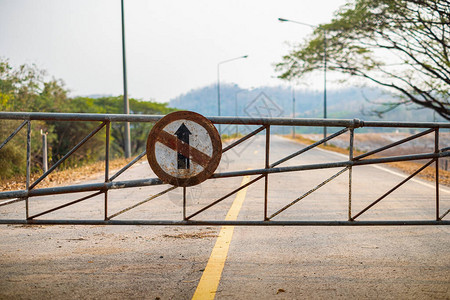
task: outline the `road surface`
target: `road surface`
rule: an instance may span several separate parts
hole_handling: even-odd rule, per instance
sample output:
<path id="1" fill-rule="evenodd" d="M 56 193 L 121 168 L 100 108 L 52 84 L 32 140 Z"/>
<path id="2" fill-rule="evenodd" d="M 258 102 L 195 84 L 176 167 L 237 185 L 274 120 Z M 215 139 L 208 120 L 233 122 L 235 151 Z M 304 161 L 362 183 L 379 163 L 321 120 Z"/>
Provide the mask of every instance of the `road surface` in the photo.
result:
<path id="1" fill-rule="evenodd" d="M 450 299 L 450 230 L 449 226 L 359 227 L 233 227 L 198 226 L 192 227 L 151 226 L 42 226 L 0 225 L 0 299 L 80 298 L 91 299 L 121 299 L 128 298 L 161 299 L 277 299 L 327 298 L 354 299 L 366 298 L 397 299 L 425 298 Z M 433 185 L 417 180 L 409 182 L 361 216 L 357 220 L 433 220 L 435 214 Z M 278 215 L 273 220 L 348 220 L 348 171 L 331 182 Z M 264 181 L 261 180 L 197 216 L 194 220 L 263 220 Z M 269 175 L 269 215 L 288 204 L 341 169 L 327 169 L 314 171 Z M 401 174 L 383 167 L 364 166 L 353 169 L 353 184 L 352 207 L 353 215 L 402 180 Z M 120 220 L 137 219 L 167 219 L 180 220 L 182 216 L 182 194 L 179 188 L 115 218 Z M 224 154 L 218 172 L 264 167 L 264 136 L 257 137 Z M 188 189 L 188 214 L 192 213 L 237 187 L 253 176 L 211 180 Z M 44 216 L 40 219 L 103 219 L 103 197 L 99 196 Z M 108 208 L 110 215 L 168 187 L 162 186 L 119 190 L 110 192 Z M 347 160 L 339 154 L 319 150 L 312 150 L 282 165 L 283 166 Z M 270 158 L 271 163 L 298 150 L 301 144 L 272 135 Z M 71 195 L 35 198 L 29 203 L 32 215 L 76 198 Z M 143 161 L 119 177 L 118 180 L 154 177 L 147 162 Z M 1 218 L 24 218 L 24 203 L 19 203 L 0 208 Z M 441 211 L 450 208 L 449 189 L 441 188 Z"/>

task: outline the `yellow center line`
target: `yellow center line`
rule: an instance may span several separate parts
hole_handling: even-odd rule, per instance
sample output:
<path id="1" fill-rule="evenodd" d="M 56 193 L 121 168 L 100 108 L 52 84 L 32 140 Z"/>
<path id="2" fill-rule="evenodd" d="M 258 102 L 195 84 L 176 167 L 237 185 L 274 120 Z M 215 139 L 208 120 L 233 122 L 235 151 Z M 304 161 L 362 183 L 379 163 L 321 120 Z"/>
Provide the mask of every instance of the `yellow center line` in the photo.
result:
<path id="1" fill-rule="evenodd" d="M 234 226 L 223 226 L 221 229 L 215 245 L 212 252 L 192 299 L 214 299 L 220 280 L 227 256 L 230 244 L 234 230 Z M 247 187 L 238 192 L 234 201 L 226 216 L 225 220 L 230 221 L 236 220 L 246 196 Z M 242 181 L 241 186 L 244 185 L 250 181 L 250 176 L 245 176 Z"/>

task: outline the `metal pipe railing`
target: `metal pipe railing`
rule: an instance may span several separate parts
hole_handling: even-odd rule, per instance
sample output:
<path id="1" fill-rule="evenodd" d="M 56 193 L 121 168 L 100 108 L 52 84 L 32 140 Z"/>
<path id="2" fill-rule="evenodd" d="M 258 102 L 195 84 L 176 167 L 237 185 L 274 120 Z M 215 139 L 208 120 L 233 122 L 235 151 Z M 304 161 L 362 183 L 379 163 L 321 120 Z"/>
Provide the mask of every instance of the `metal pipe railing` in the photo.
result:
<path id="1" fill-rule="evenodd" d="M 450 128 L 450 123 L 442 122 L 408 122 L 386 121 L 365 121 L 357 119 L 331 119 L 309 118 L 279 118 L 257 117 L 222 117 L 212 116 L 207 118 L 215 124 L 269 125 L 292 126 L 317 126 L 357 128 L 364 127 L 386 127 L 409 128 Z M 85 121 L 118 122 L 156 122 L 161 119 L 164 115 L 135 115 L 113 114 L 68 113 L 51 113 L 29 112 L 0 112 L 0 119 L 17 120 L 42 120 L 65 121 Z"/>
<path id="2" fill-rule="evenodd" d="M 198 211 L 186 216 L 186 188 L 183 188 L 183 221 L 152 221 L 148 220 L 118 221 L 110 219 L 160 196 L 176 188 L 171 187 L 112 215 L 108 215 L 108 190 L 165 184 L 159 178 L 152 178 L 113 182 L 117 177 L 146 155 L 145 151 L 112 176 L 109 176 L 109 164 L 110 130 L 111 122 L 156 122 L 164 116 L 154 115 L 136 115 L 61 113 L 0 112 L 0 120 L 25 120 L 1 145 L 0 150 L 27 124 L 27 169 L 25 190 L 0 192 L 0 199 L 14 199 L 0 202 L 0 207 L 20 201 L 25 201 L 26 220 L 0 220 L 0 224 L 58 224 L 149 225 L 250 225 L 263 226 L 270 225 L 321 226 L 333 225 L 337 226 L 372 225 L 450 225 L 450 221 L 441 220 L 450 212 L 450 209 L 440 216 L 439 207 L 439 158 L 450 157 L 450 147 L 439 148 L 439 128 L 450 128 L 450 123 L 364 121 L 356 119 L 309 119 L 234 117 L 209 117 L 210 121 L 216 124 L 229 124 L 256 125 L 261 126 L 222 150 L 227 151 L 256 135 L 265 129 L 265 159 L 264 168 L 258 169 L 218 173 L 213 174 L 210 178 L 225 178 L 252 175 L 259 175 L 244 185 L 207 205 Z M 436 221 L 354 221 L 357 217 L 372 207 L 390 193 L 424 169 L 435 161 L 436 175 Z M 31 138 L 31 120 L 102 122 L 99 126 L 34 183 L 30 184 Z M 33 188 L 64 160 L 74 153 L 84 142 L 105 126 L 106 124 L 105 157 L 105 182 L 39 189 Z M 352 168 L 356 166 L 405 161 L 420 160 L 430 160 L 429 162 L 357 214 L 352 217 Z M 348 221 L 276 221 L 270 220 L 292 206 L 316 190 L 347 170 L 349 171 Z M 265 177 L 264 190 L 264 221 L 194 221 L 192 218 L 246 187 L 258 181 Z M 269 216 L 268 207 L 269 174 L 325 169 L 331 168 L 345 168 L 333 176 Z M 270 126 L 299 126 L 312 126 L 343 127 L 345 128 L 319 141 L 270 164 Z M 359 156 L 353 157 L 354 130 L 361 127 L 425 128 L 427 130 Z M 348 161 L 280 167 L 278 165 L 302 154 L 342 134 L 350 130 L 349 151 Z M 35 220 L 40 216 L 91 198 L 104 193 L 104 221 L 78 220 Z M 368 156 L 418 138 L 435 131 L 434 153 L 428 153 L 366 159 L 361 159 Z M 29 197 L 71 193 L 94 192 L 95 193 L 34 215 L 29 217 Z"/>
<path id="3" fill-rule="evenodd" d="M 56 225 L 123 225 L 134 225 L 175 226 L 353 226 L 425 226 L 423 225 L 433 226 L 450 225 L 450 220 L 442 220 L 438 221 L 430 220 L 410 220 L 398 221 L 394 220 L 390 221 L 272 221 L 255 221 L 239 220 L 233 221 L 209 220 L 205 221 L 183 220 L 179 221 L 175 220 L 103 220 L 38 220 L 34 219 L 30 220 L 22 220 L 18 219 L 2 220 L 0 218 L 0 224 L 13 224 Z"/>

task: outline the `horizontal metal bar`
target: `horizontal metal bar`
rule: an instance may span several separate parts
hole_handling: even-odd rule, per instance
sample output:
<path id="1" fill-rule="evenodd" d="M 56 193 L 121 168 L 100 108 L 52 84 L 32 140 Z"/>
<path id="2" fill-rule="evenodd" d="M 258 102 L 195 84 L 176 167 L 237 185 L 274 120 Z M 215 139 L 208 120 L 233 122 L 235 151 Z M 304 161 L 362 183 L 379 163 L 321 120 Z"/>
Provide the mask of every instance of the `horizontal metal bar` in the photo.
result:
<path id="1" fill-rule="evenodd" d="M 139 187 L 157 185 L 165 184 L 158 178 L 149 178 L 145 179 L 142 179 L 126 181 L 109 182 L 107 183 L 104 182 L 88 184 L 58 187 L 46 188 L 31 190 L 28 192 L 25 190 L 18 191 L 0 192 L 0 199 L 24 198 L 29 197 L 40 196 L 44 196 L 56 194 L 62 194 L 82 192 L 97 191 L 104 191 L 112 189 L 117 189 Z"/>
<path id="2" fill-rule="evenodd" d="M 260 125 L 315 126 L 340 127 L 358 128 L 359 127 L 388 127 L 411 128 L 450 128 L 450 122 L 402 122 L 380 121 L 364 121 L 356 119 L 323 119 L 283 118 L 274 118 L 234 117 L 222 117 L 212 116 L 207 118 L 217 124 L 237 124 Z M 50 113 L 28 112 L 0 112 L 0 119 L 33 120 L 77 121 L 132 122 L 155 122 L 162 118 L 162 115 L 104 114 L 72 113 Z"/>
<path id="3" fill-rule="evenodd" d="M 419 154 L 414 155 L 398 156 L 382 158 L 372 159 L 368 159 L 356 161 L 347 161 L 330 163 L 316 164 L 282 167 L 263 169 L 256 169 L 239 171 L 219 173 L 213 174 L 211 178 L 225 178 L 243 176 L 252 175 L 267 174 L 289 172 L 312 170 L 333 168 L 355 166 L 375 164 L 395 162 L 402 161 L 406 161 L 437 158 L 446 157 L 450 156 L 450 152 L 441 153 Z"/>
<path id="4" fill-rule="evenodd" d="M 40 225 L 142 225 L 181 226 L 185 225 L 192 226 L 403 226 L 423 226 L 450 225 L 450 220 L 442 220 L 438 221 L 434 220 L 429 220 L 381 221 L 218 221 L 214 220 L 196 221 L 190 220 L 186 221 L 164 220 L 87 220 L 31 220 L 9 219 L 7 220 L 0 220 L 0 224 L 17 224 Z"/>
<path id="5" fill-rule="evenodd" d="M 435 131 L 435 129 L 430 129 L 415 135 L 411 136 L 410 136 L 406 138 L 390 144 L 379 148 L 369 152 L 365 153 L 354 158 L 354 160 L 359 160 L 363 158 L 374 154 L 391 148 L 407 142 L 425 135 Z"/>
<path id="6" fill-rule="evenodd" d="M 243 142 L 248 139 L 257 134 L 266 128 L 267 127 L 263 126 L 261 127 L 260 127 L 254 131 L 250 133 L 238 140 L 226 147 L 222 150 L 222 154 L 223 153 L 229 150 Z"/>
<path id="7" fill-rule="evenodd" d="M 29 112 L 0 112 L 0 119 L 7 119 L 30 120 L 42 120 L 65 121 L 90 121 L 113 122 L 155 122 L 162 118 L 162 115 L 137 115 L 115 114 L 103 114 L 81 113 L 51 113 Z"/>
<path id="8" fill-rule="evenodd" d="M 210 178 L 223 178 L 236 177 L 250 175 L 256 175 L 276 173 L 290 172 L 312 170 L 333 168 L 375 164 L 402 161 L 438 158 L 450 156 L 450 152 L 441 152 L 443 153 L 422 154 L 403 156 L 399 156 L 374 159 L 368 159 L 357 161 L 349 161 L 329 163 L 304 165 L 263 169 L 258 169 L 219 173 L 213 174 Z M 26 190 L 16 191 L 0 192 L 0 199 L 26 198 L 27 197 L 52 195 L 53 194 L 60 194 L 91 191 L 127 188 L 147 186 L 164 184 L 159 178 L 148 178 L 146 179 L 104 183 L 99 183 L 59 187 L 47 188 L 31 190 L 28 193 Z"/>
<path id="9" fill-rule="evenodd" d="M 69 121 L 83 121 L 138 122 L 156 122 L 164 116 L 161 115 L 141 115 L 109 114 L 99 114 L 77 113 L 50 113 L 28 112 L 0 112 L 0 119 L 42 120 Z M 340 127 L 359 127 L 363 126 L 363 122 L 356 119 L 303 119 L 281 118 L 271 118 L 237 117 L 221 117 L 213 116 L 207 118 L 215 124 L 237 124 L 260 125 L 282 125 L 315 126 L 321 126 L 325 125 L 331 127 L 335 126 Z"/>
<path id="10" fill-rule="evenodd" d="M 450 124 L 449 122 L 443 123 L 445 122 L 405 122 L 385 121 L 364 121 L 364 127 L 389 127 L 410 128 L 450 128 Z"/>

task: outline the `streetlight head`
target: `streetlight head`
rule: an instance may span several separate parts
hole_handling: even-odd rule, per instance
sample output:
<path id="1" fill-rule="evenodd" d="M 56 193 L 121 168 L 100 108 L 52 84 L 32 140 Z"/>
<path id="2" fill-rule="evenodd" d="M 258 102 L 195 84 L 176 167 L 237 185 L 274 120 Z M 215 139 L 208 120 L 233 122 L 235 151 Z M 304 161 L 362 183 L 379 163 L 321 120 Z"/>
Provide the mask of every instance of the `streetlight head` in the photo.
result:
<path id="1" fill-rule="evenodd" d="M 281 22 L 288 22 L 289 20 L 283 18 L 279 18 L 277 19 Z"/>
<path id="2" fill-rule="evenodd" d="M 247 58 L 248 56 L 249 55 L 244 55 L 243 58 Z"/>

